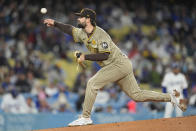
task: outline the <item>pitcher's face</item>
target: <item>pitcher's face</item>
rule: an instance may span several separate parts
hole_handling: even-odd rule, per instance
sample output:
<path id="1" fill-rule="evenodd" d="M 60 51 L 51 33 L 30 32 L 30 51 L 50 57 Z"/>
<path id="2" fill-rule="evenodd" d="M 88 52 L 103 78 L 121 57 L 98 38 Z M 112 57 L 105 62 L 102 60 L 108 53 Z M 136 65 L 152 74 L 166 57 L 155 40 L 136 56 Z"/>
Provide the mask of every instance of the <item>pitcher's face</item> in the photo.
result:
<path id="1" fill-rule="evenodd" d="M 178 74 L 180 71 L 180 69 L 178 68 L 174 68 L 173 70 L 174 74 Z"/>
<path id="2" fill-rule="evenodd" d="M 77 20 L 77 26 L 80 28 L 85 28 L 87 24 L 86 23 L 86 18 L 84 17 L 79 17 Z"/>

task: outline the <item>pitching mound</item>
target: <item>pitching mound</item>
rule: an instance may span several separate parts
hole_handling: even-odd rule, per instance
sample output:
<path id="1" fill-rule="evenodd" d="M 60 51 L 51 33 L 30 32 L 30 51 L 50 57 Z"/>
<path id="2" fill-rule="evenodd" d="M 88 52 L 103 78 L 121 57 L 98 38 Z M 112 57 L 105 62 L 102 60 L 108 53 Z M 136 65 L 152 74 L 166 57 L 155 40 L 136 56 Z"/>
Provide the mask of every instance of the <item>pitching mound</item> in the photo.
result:
<path id="1" fill-rule="evenodd" d="M 190 116 L 188 117 L 173 118 L 163 119 L 144 120 L 139 121 L 125 122 L 116 123 L 104 124 L 90 125 L 86 126 L 70 127 L 55 128 L 51 129 L 37 130 L 40 131 L 162 131 L 195 131 L 196 129 L 196 116 Z"/>

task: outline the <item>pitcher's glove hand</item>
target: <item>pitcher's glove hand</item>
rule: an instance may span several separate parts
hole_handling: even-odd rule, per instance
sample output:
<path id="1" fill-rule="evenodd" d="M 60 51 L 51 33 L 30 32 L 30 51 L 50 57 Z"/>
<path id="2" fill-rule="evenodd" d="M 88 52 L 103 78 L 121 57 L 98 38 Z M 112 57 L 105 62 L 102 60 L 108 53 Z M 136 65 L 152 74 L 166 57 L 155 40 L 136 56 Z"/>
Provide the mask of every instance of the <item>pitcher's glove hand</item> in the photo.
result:
<path id="1" fill-rule="evenodd" d="M 77 59 L 81 57 L 80 56 L 83 54 L 81 52 L 77 51 L 75 51 L 75 56 Z"/>
<path id="2" fill-rule="evenodd" d="M 86 67 L 86 66 L 83 62 L 85 59 L 84 54 L 80 53 L 82 52 L 76 51 L 75 50 L 74 55 L 76 59 L 77 63 L 79 63 L 79 64 L 84 70 Z M 78 68 L 77 69 L 78 71 Z"/>

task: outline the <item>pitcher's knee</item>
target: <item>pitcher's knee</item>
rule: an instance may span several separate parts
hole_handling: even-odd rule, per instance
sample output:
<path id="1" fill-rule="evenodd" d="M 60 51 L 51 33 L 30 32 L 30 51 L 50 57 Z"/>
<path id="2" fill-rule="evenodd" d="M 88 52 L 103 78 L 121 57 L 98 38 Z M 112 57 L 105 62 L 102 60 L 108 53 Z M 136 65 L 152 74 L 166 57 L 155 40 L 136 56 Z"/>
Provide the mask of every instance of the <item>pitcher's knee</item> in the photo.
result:
<path id="1" fill-rule="evenodd" d="M 144 96 L 143 98 L 142 95 L 142 91 L 140 91 L 138 92 L 133 94 L 131 97 L 135 102 L 144 102 L 145 100 Z"/>
<path id="2" fill-rule="evenodd" d="M 132 99 L 136 102 L 143 102 L 145 100 L 139 97 L 132 97 Z"/>
<path id="3" fill-rule="evenodd" d="M 89 79 L 89 81 L 87 83 L 87 89 L 85 89 L 89 91 L 90 90 L 92 92 L 97 92 L 98 90 L 98 88 L 94 80 L 93 79 Z"/>
<path id="4" fill-rule="evenodd" d="M 87 87 L 92 87 L 94 84 L 93 80 L 91 79 L 89 79 L 87 83 Z"/>

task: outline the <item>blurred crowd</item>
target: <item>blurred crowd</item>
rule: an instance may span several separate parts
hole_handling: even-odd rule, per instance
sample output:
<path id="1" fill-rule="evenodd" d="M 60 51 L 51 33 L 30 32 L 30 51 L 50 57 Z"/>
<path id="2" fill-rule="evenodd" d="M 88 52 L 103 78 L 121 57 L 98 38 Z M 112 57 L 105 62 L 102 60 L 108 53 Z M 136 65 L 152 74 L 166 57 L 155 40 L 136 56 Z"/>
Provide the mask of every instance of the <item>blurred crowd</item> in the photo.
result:
<path id="1" fill-rule="evenodd" d="M 76 25 L 76 18 L 72 12 L 79 12 L 82 8 L 87 7 L 95 10 L 97 14 L 97 25 L 106 30 L 111 36 L 114 41 L 131 60 L 136 78 L 139 83 L 147 83 L 153 88 L 160 88 L 161 83 L 163 76 L 169 69 L 171 62 L 179 62 L 181 66 L 181 71 L 185 74 L 189 83 L 189 97 L 194 96 L 191 100 L 191 105 L 196 106 L 196 72 L 196 7 L 196 2 L 188 1 L 182 3 L 176 0 L 157 1 L 155 0 L 148 1 L 144 0 L 139 1 L 135 0 L 114 1 L 106 0 L 92 1 L 94 0 L 43 0 L 39 1 L 21 0 L 0 0 L 0 83 L 1 109 L 3 112 L 20 113 L 28 113 L 51 112 L 55 113 L 62 112 L 80 112 L 84 98 L 86 82 L 100 68 L 96 63 L 92 63 L 92 68 L 80 72 L 72 83 L 74 87 L 69 87 L 65 81 L 69 77 L 64 69 L 54 61 L 58 59 L 70 63 L 75 63 L 69 56 L 68 53 L 74 50 L 72 37 L 55 29 L 45 27 L 42 22 L 44 18 L 52 18 L 61 22 Z M 129 98 L 114 84 L 110 84 L 100 91 L 96 99 L 94 112 L 108 112 L 112 113 L 119 112 L 137 112 L 136 107 L 136 103 Z M 42 6 L 49 10 L 45 15 L 40 13 Z M 84 45 L 77 44 L 77 48 L 85 51 Z M 156 106 L 149 105 L 149 108 L 155 108 Z"/>

